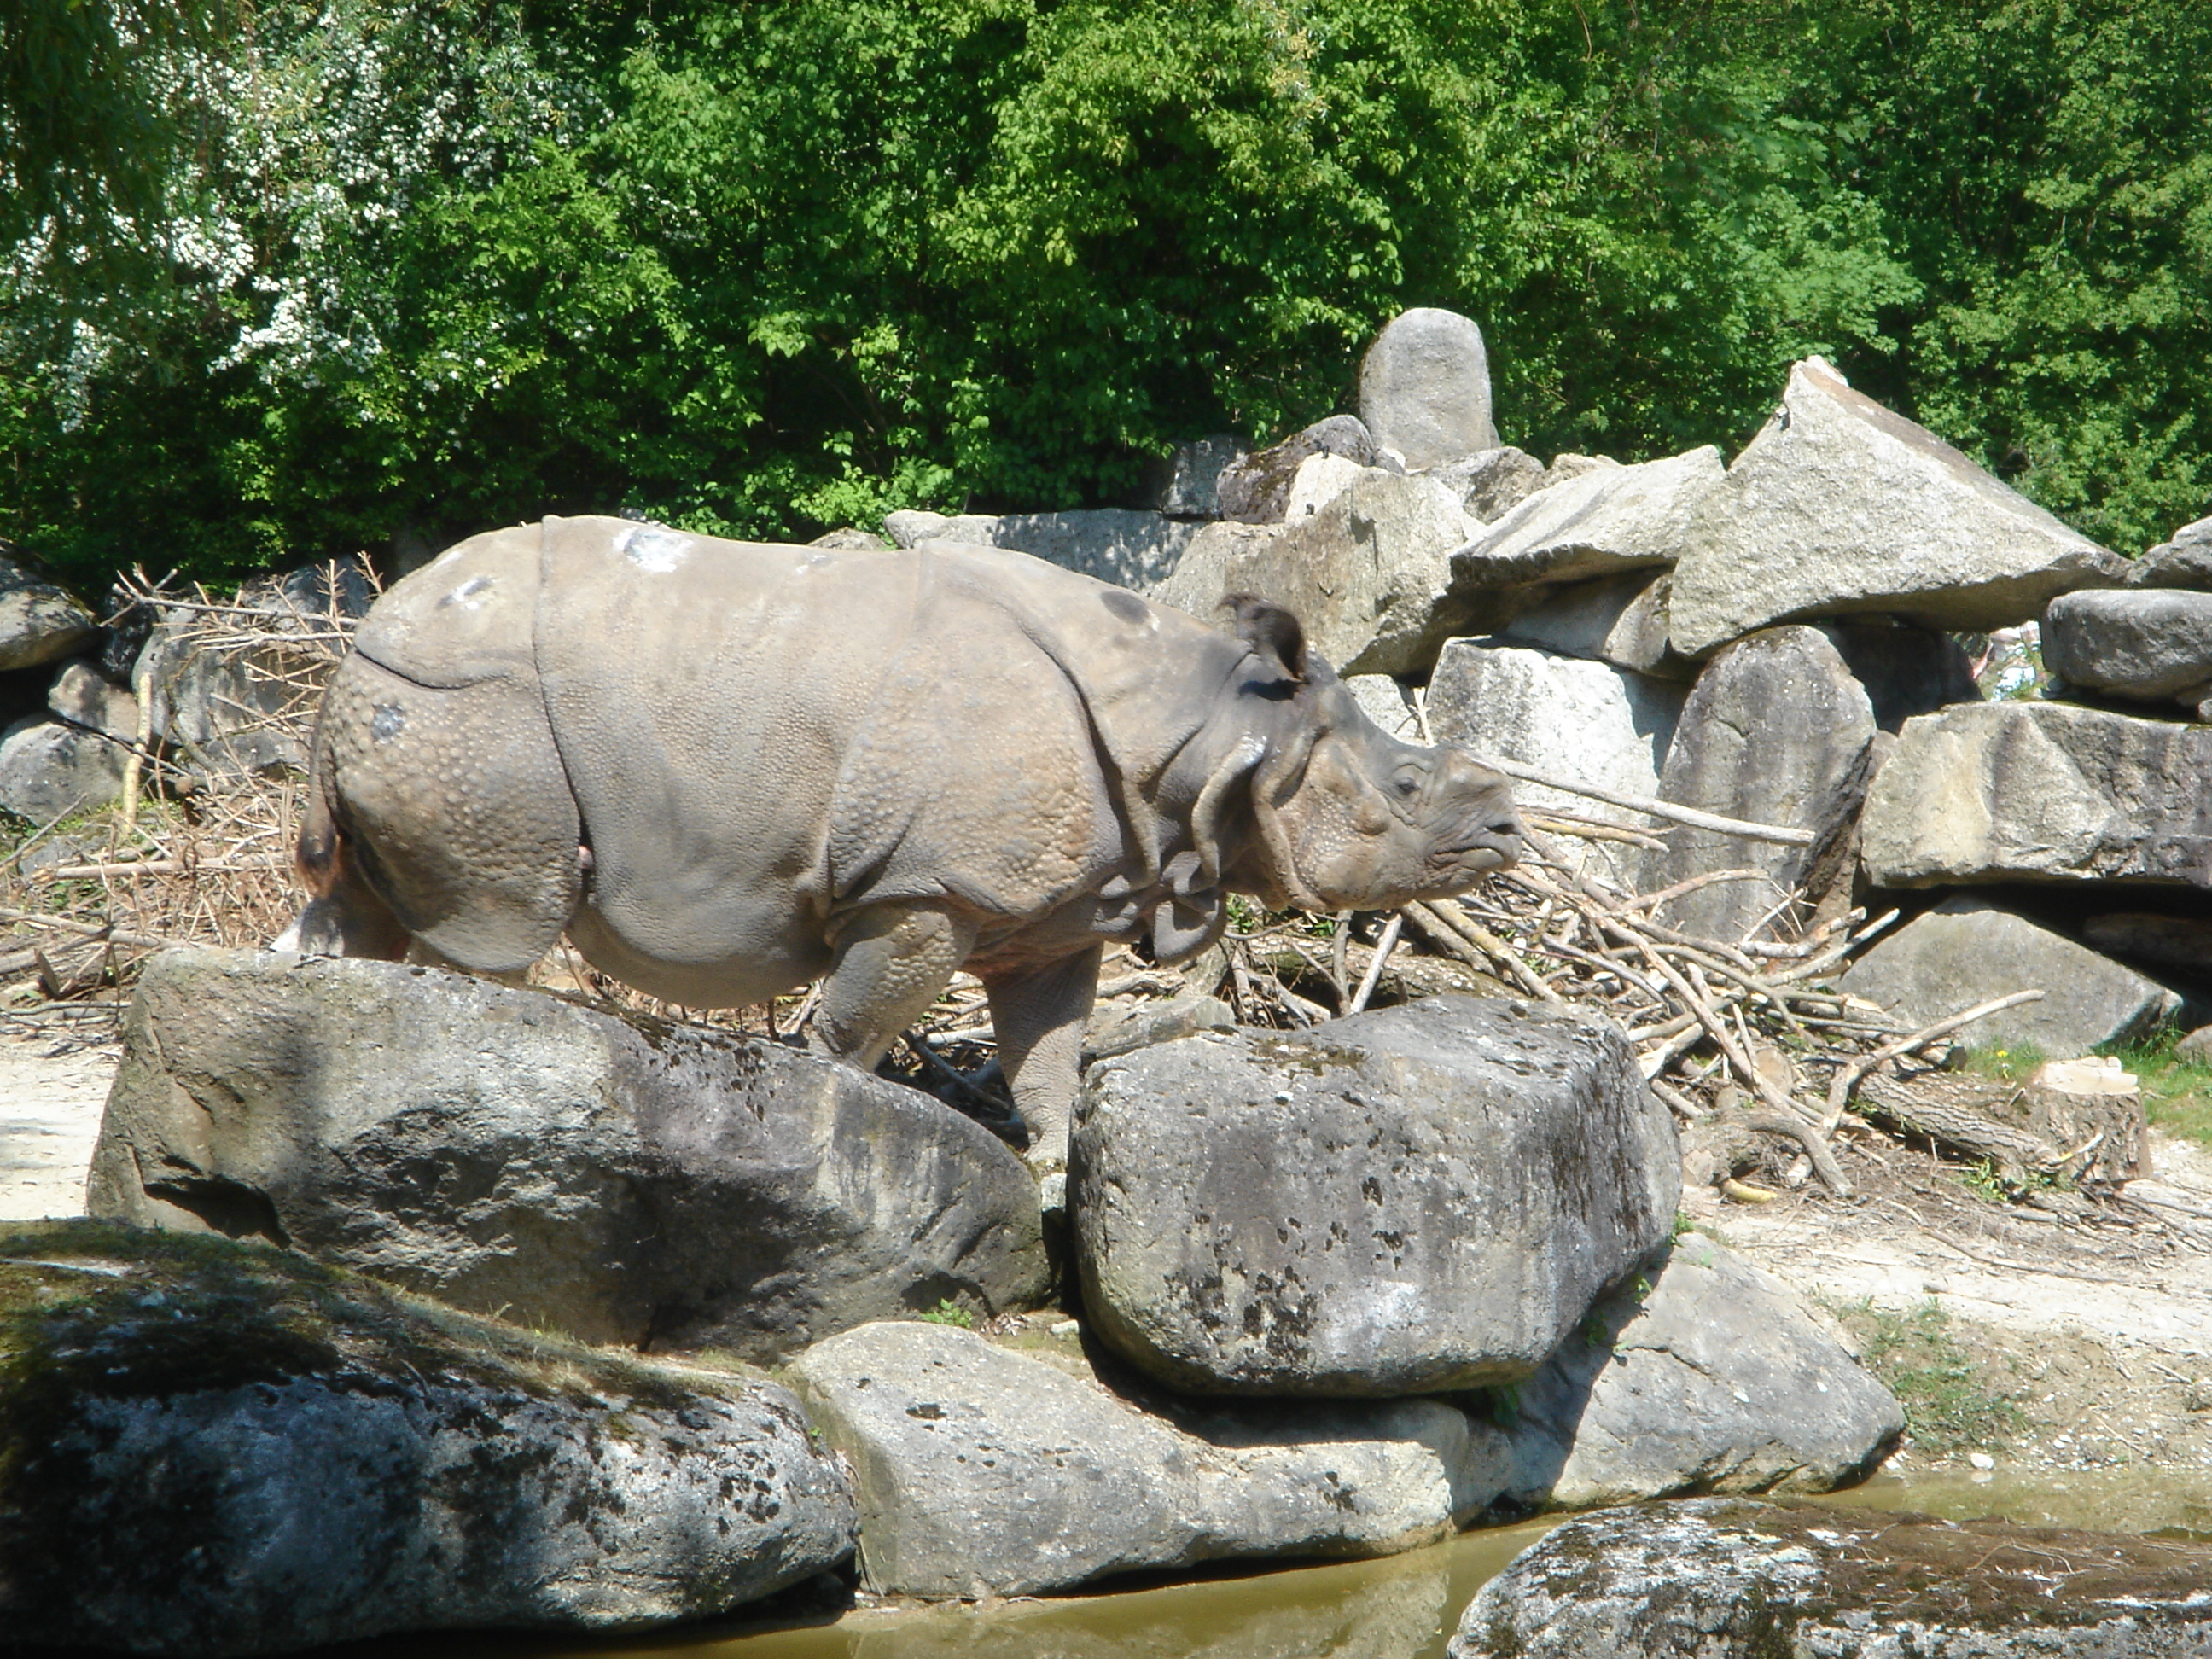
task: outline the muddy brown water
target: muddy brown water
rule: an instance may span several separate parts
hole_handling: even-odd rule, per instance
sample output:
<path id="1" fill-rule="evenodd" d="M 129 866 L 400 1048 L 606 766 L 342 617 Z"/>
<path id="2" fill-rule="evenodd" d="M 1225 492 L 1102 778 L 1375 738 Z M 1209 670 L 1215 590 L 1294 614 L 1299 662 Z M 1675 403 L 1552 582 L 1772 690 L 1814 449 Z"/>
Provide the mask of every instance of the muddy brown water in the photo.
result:
<path id="1" fill-rule="evenodd" d="M 1441 1659 L 1462 1612 L 1481 1584 L 1565 1517 L 1468 1533 L 1432 1548 L 1380 1560 L 1324 1565 L 976 1607 L 854 1610 L 820 1622 L 767 1629 L 726 1623 L 591 1642 L 479 1634 L 354 1644 L 325 1654 L 336 1659 Z M 2212 1540 L 2212 1472 L 2111 1470 L 2068 1474 L 1879 1476 L 1860 1487 L 1814 1501 L 1856 1507 L 1929 1512 L 1953 1521 L 1997 1516 L 2024 1523 Z"/>

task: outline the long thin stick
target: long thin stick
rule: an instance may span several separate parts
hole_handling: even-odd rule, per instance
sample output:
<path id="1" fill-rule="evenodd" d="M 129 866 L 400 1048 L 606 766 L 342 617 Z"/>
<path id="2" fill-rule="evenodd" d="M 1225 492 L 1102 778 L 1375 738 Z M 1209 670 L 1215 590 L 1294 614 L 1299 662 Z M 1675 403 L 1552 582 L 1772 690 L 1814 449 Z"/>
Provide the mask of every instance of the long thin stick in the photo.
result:
<path id="1" fill-rule="evenodd" d="M 1537 769 L 1486 755 L 1476 757 L 1482 763 L 1517 780 L 1583 796 L 1686 826 L 1716 831 L 1740 838 L 1797 846 L 1811 846 L 1817 837 L 1812 831 L 1741 821 L 1663 801 L 1608 790 L 1599 787 L 1560 778 Z"/>
<path id="2" fill-rule="evenodd" d="M 1832 1134 L 1845 1112 L 1851 1091 L 1874 1067 L 1996 1012 L 2045 999 L 2046 992 L 2038 988 L 1988 1001 L 1948 1018 L 1856 1060 L 1838 1071 L 1831 1081 L 1820 1130 L 1823 1136 Z"/>
<path id="3" fill-rule="evenodd" d="M 1365 972 L 1346 1009 L 1348 1014 L 1357 1014 L 1365 1007 L 1379 980 L 1382 971 L 1399 939 L 1404 919 L 1401 914 L 1394 914 L 1386 923 Z"/>

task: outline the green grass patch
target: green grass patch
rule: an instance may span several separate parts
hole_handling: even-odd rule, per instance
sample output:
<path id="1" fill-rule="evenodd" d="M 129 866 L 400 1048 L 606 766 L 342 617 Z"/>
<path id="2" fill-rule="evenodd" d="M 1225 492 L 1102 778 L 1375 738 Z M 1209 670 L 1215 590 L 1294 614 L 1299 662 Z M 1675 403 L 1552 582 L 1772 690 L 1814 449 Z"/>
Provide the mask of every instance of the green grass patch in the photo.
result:
<path id="1" fill-rule="evenodd" d="M 2174 1050 L 2184 1033 L 2170 1028 L 2147 1042 L 2104 1049 L 2140 1079 L 2148 1121 L 2170 1133 L 2188 1137 L 2212 1147 L 2212 1063 L 2179 1057 Z"/>
<path id="2" fill-rule="evenodd" d="M 918 1316 L 922 1321 L 970 1330 L 975 1328 L 975 1321 L 971 1312 L 951 1299 L 941 1299 L 936 1308 L 921 1312 Z"/>
<path id="3" fill-rule="evenodd" d="M 1971 1074 L 2004 1082 L 2023 1082 L 2051 1057 L 2033 1042 L 2022 1042 L 2003 1047 L 1984 1047 L 1968 1049 L 1961 1067 Z"/>
<path id="4" fill-rule="evenodd" d="M 1870 1300 L 1832 1309 L 1862 1347 L 1863 1362 L 1893 1391 L 1905 1408 L 1910 1436 L 1923 1449 L 1939 1454 L 2001 1446 L 2026 1425 L 2020 1409 L 1995 1389 L 1985 1368 L 1961 1346 L 1951 1331 L 1948 1315 L 1933 1299 L 1904 1312 L 1875 1306 Z"/>

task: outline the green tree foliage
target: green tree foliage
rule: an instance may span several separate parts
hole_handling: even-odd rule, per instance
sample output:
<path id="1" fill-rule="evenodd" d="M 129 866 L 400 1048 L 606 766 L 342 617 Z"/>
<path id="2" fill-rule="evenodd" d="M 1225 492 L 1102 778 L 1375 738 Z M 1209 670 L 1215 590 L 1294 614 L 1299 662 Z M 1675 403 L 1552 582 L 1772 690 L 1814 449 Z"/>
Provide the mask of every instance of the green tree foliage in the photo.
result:
<path id="1" fill-rule="evenodd" d="M 87 575 L 131 561 L 214 574 L 564 511 L 630 509 L 706 530 L 802 537 L 904 506 L 1031 507 L 1121 500 L 1175 441 L 1226 427 L 1263 440 L 1350 404 L 1359 349 L 1397 309 L 1439 303 L 1474 315 L 1491 337 L 1501 429 L 1537 452 L 1586 447 L 1630 459 L 1748 435 L 1796 357 L 1818 350 L 2093 532 L 2133 548 L 2202 509 L 2212 479 L 2203 125 L 2210 20 L 2190 0 L 1717 0 L 1551 6 L 1517 0 L 611 0 L 529 10 L 490 0 L 265 0 L 244 27 L 149 30 L 117 0 L 24 0 L 54 27 L 108 29 L 118 89 L 146 115 L 125 151 L 165 165 L 131 171 L 82 122 L 38 128 L 0 21 L 1 162 L 58 178 L 156 179 L 159 198 L 109 192 L 158 261 L 67 282 L 36 248 L 56 198 L 26 205 L 0 278 L 0 533 Z"/>

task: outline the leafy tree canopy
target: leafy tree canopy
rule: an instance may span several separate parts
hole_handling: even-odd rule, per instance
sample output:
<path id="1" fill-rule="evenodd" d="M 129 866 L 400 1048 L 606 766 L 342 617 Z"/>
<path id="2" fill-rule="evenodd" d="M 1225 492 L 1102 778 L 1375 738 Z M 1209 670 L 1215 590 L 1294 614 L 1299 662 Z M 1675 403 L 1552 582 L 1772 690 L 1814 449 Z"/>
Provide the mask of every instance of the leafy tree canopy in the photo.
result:
<path id="1" fill-rule="evenodd" d="M 1491 340 L 1501 431 L 1531 450 L 1592 449 L 1629 460 L 1748 435 L 1796 358 L 1817 350 L 2098 538 L 2134 550 L 2204 510 L 2212 489 L 2212 13 L 2191 0 L 1717 0 L 1553 6 L 1503 0 L 617 0 L 534 9 L 484 0 L 264 0 L 254 10 L 139 6 L 137 0 L 21 0 L 0 28 L 0 224 L 1 534 L 89 580 L 131 562 L 215 575 L 564 511 L 629 509 L 704 530 L 801 538 L 902 507 L 1040 507 L 1124 500 L 1176 441 L 1226 428 L 1263 441 L 1350 403 L 1359 349 L 1396 310 L 1436 303 L 1475 316 Z"/>

